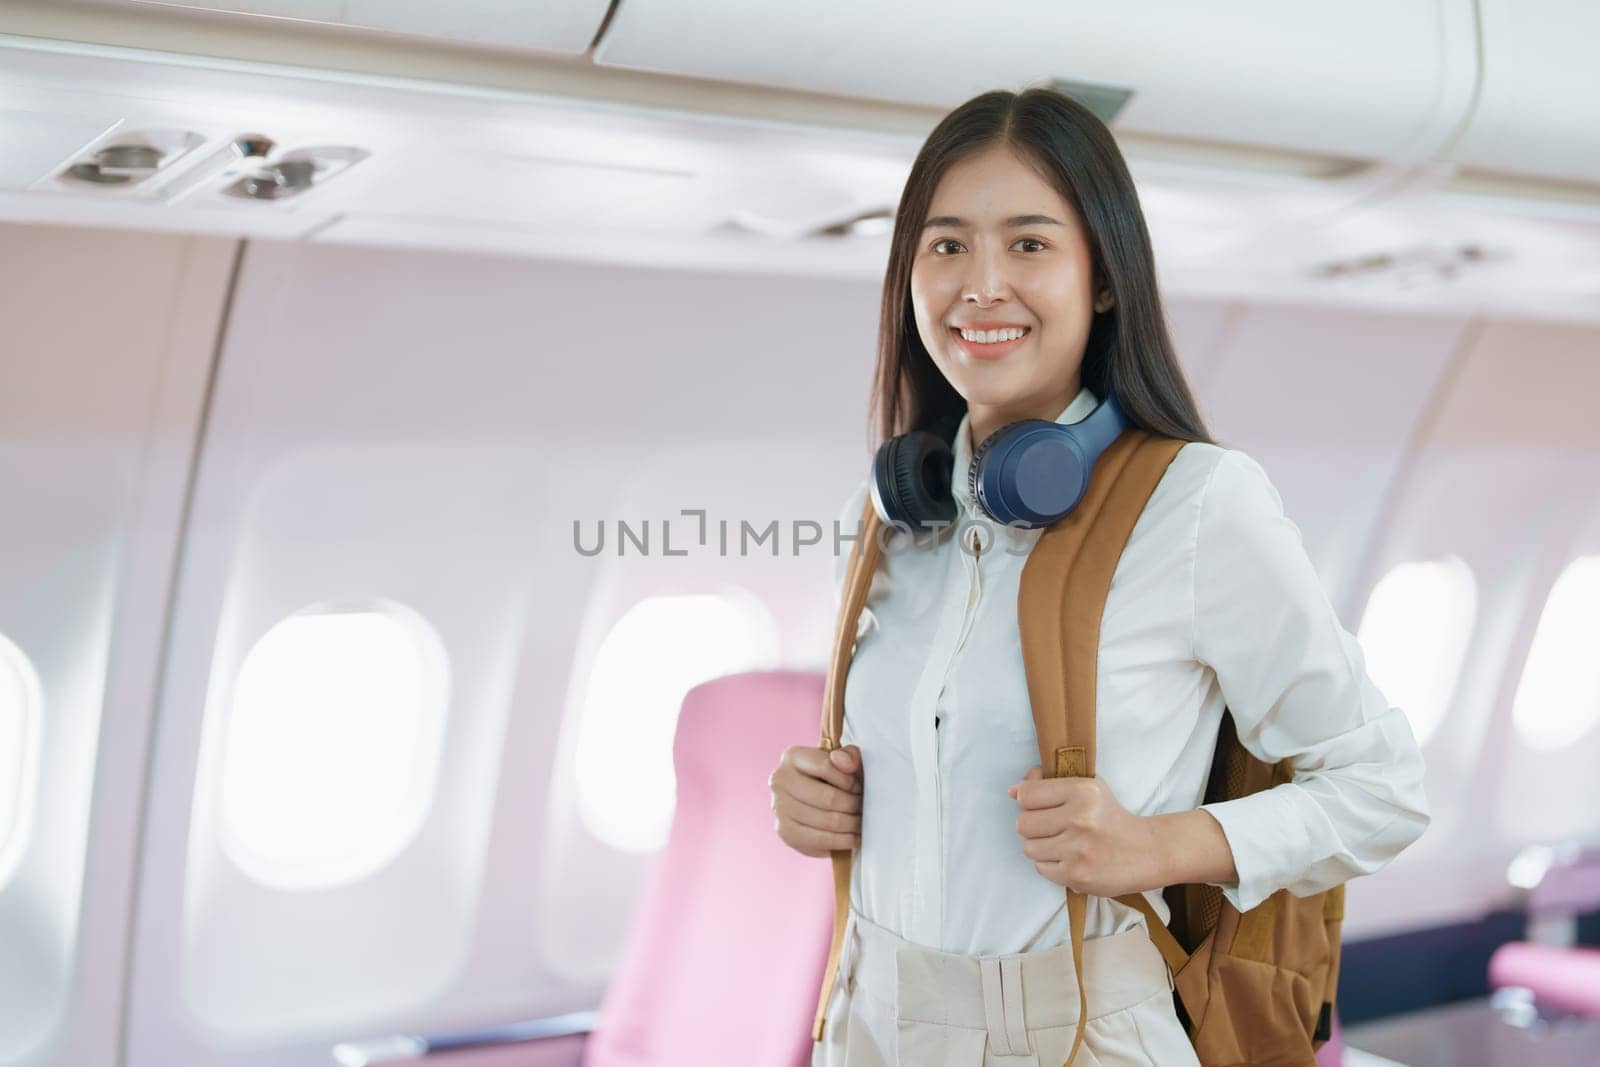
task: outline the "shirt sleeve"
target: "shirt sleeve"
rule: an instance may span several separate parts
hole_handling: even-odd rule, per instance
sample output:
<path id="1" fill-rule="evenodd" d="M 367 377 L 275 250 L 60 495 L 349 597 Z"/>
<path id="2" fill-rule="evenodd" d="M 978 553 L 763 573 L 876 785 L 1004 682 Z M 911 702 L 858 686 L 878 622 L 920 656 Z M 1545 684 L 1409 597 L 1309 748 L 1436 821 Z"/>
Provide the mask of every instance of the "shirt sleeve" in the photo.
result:
<path id="1" fill-rule="evenodd" d="M 1343 628 L 1305 552 L 1299 528 L 1285 516 L 1280 496 L 1259 464 L 1243 452 L 1228 449 L 1220 458 L 1203 493 L 1194 550 L 1192 639 L 1196 658 L 1213 668 L 1245 750 L 1269 763 L 1290 759 L 1294 780 L 1250 796 L 1201 806 L 1220 822 L 1240 876 L 1236 886 L 1216 883 L 1235 909 L 1250 910 L 1281 888 L 1303 897 L 1380 869 L 1419 837 L 1430 822 L 1423 786 L 1424 762 L 1404 712 L 1389 703 L 1367 674 L 1363 653 L 1354 636 Z"/>

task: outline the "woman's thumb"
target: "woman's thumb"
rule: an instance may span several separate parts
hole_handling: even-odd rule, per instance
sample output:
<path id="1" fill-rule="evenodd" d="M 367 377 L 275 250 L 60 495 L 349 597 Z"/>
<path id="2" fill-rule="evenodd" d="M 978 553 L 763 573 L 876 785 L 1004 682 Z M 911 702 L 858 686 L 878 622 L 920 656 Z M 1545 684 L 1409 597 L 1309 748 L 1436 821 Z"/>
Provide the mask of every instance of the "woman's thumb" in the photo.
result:
<path id="1" fill-rule="evenodd" d="M 859 751 L 857 746 L 849 745 L 830 751 L 830 757 L 834 765 L 841 770 L 852 774 L 859 765 Z"/>

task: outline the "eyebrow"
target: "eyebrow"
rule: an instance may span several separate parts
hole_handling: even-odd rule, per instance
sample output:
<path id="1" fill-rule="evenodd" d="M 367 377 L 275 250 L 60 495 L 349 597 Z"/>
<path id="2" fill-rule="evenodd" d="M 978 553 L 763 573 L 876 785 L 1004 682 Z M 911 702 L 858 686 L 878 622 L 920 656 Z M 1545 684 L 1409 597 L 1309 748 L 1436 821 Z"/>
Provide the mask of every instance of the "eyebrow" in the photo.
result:
<path id="1" fill-rule="evenodd" d="M 1038 214 L 1014 216 L 1005 220 L 1006 227 L 1015 227 L 1031 225 L 1065 225 L 1058 220 L 1046 215 Z M 969 225 L 966 220 L 953 216 L 938 216 L 927 220 L 922 228 L 945 227 L 965 228 Z"/>

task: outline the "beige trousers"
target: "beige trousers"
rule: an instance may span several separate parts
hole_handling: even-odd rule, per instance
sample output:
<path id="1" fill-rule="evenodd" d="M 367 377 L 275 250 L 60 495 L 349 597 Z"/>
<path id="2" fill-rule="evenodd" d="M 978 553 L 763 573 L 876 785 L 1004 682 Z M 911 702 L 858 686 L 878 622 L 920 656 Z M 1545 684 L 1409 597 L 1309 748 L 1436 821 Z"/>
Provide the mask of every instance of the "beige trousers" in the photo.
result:
<path id="1" fill-rule="evenodd" d="M 852 910 L 822 1039 L 813 1045 L 812 1067 L 1061 1067 L 1070 1051 L 1078 1020 L 1079 1000 L 1070 944 L 1020 955 L 972 956 L 939 952 L 907 942 Z M 1170 970 L 1142 926 L 1083 944 L 1088 1020 L 1074 1067 L 1200 1067 L 1174 1009 Z"/>

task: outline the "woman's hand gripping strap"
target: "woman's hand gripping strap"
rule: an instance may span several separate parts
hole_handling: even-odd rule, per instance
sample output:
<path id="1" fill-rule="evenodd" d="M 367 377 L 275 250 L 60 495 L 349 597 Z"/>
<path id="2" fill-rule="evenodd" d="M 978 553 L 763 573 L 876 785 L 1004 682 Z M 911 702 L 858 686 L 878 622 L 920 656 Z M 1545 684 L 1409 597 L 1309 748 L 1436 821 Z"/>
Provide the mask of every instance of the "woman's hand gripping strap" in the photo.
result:
<path id="1" fill-rule="evenodd" d="M 822 711 L 821 748 L 830 751 L 840 746 L 844 719 L 844 685 L 854 650 L 857 626 L 881 552 L 878 535 L 881 523 L 869 497 L 865 504 L 858 537 L 852 549 L 844 580 Z M 848 917 L 853 851 L 836 849 L 831 855 L 834 877 L 835 916 L 831 944 L 822 979 L 812 1033 L 813 1042 L 822 1041 L 827 1007 L 837 978 Z"/>

